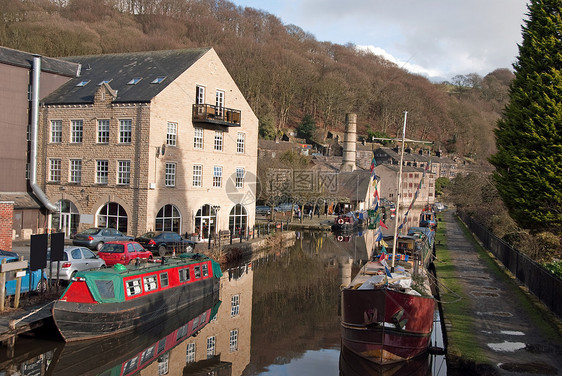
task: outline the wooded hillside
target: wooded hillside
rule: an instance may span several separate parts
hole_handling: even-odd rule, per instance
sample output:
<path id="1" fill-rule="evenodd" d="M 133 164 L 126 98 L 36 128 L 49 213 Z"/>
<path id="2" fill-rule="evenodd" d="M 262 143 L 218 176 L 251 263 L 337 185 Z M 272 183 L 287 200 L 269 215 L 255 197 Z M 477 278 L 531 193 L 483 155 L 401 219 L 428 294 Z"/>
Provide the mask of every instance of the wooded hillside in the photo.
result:
<path id="1" fill-rule="evenodd" d="M 199 47 L 214 47 L 259 118 L 262 135 L 270 136 L 282 128 L 296 128 L 306 115 L 312 116 L 317 127 L 319 137 L 327 130 L 342 130 L 346 111 L 358 113 L 359 133 L 382 132 L 395 137 L 401 129 L 404 111 L 408 111 L 408 137 L 436 141 L 445 149 L 483 161 L 495 150 L 493 130 L 508 97 L 508 86 L 514 76 L 507 68 L 499 69 L 483 77 L 473 73 L 453 78 L 450 83 L 435 84 L 420 76 L 411 74 L 378 56 L 357 50 L 354 46 L 321 42 L 298 26 L 284 24 L 275 15 L 249 8 L 242 8 L 224 0 L 1 0 L 0 45 L 52 57 L 92 54 Z"/>

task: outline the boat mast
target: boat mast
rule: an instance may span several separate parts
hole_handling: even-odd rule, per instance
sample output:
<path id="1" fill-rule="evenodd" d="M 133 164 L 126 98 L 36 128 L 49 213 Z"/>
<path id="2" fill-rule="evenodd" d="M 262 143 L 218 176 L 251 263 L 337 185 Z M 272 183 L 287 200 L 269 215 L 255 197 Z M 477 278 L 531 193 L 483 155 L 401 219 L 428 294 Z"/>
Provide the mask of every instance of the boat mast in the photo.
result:
<path id="1" fill-rule="evenodd" d="M 405 136 L 407 116 L 407 111 L 404 111 L 404 120 L 401 145 L 401 152 L 399 168 L 398 183 L 398 190 L 396 204 L 395 224 L 394 229 L 393 240 L 394 244 L 393 246 L 392 257 L 391 272 L 394 272 L 395 263 L 396 255 L 396 250 L 398 243 L 397 244 L 398 225 L 400 201 L 402 194 L 402 173 L 404 152 Z"/>

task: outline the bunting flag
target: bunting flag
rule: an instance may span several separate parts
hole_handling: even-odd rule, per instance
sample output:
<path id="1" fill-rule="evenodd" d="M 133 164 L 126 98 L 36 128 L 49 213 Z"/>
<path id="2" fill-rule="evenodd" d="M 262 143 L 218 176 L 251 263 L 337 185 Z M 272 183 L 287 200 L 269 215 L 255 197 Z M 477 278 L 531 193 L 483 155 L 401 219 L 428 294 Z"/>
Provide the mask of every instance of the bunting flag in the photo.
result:
<path id="1" fill-rule="evenodd" d="M 380 219 L 379 224 L 380 226 L 388 230 L 388 228 L 385 223 L 381 220 Z"/>
<path id="2" fill-rule="evenodd" d="M 392 277 L 392 276 L 388 268 L 388 264 L 387 264 L 386 260 L 382 260 L 381 263 L 385 268 L 385 270 L 387 277 L 393 278 Z"/>
<path id="3" fill-rule="evenodd" d="M 376 166 L 376 161 L 374 155 L 371 163 L 370 170 L 371 174 L 374 174 L 374 170 Z"/>
<path id="4" fill-rule="evenodd" d="M 380 231 L 379 231 L 377 236 L 375 240 L 376 242 L 377 240 L 377 242 L 382 240 L 383 242 L 382 238 L 383 239 L 382 231 Z M 380 230 L 380 228 L 378 229 Z"/>
<path id="5" fill-rule="evenodd" d="M 384 245 L 383 244 L 381 251 L 382 253 L 387 254 L 387 251 Z"/>
<path id="6" fill-rule="evenodd" d="M 383 247 L 388 247 L 388 244 L 382 239 L 381 238 L 380 242 Z M 382 236 L 382 233 L 381 234 Z"/>

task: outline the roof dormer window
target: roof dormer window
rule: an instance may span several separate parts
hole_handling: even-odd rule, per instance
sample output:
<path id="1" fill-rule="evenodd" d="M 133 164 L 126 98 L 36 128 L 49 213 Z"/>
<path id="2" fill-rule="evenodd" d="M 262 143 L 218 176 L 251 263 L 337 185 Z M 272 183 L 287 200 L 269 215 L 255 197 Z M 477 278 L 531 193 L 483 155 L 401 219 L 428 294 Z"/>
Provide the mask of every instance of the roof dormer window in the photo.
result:
<path id="1" fill-rule="evenodd" d="M 130 80 L 127 84 L 130 85 L 135 85 L 142 80 L 142 77 L 134 77 L 134 78 Z"/>
<path id="2" fill-rule="evenodd" d="M 160 76 L 156 77 L 151 83 L 154 84 L 158 84 L 165 80 L 168 77 L 166 76 Z"/>
<path id="3" fill-rule="evenodd" d="M 75 85 L 78 87 L 83 87 L 87 85 L 90 81 L 91 80 L 83 80 L 81 81 L 77 84 Z"/>

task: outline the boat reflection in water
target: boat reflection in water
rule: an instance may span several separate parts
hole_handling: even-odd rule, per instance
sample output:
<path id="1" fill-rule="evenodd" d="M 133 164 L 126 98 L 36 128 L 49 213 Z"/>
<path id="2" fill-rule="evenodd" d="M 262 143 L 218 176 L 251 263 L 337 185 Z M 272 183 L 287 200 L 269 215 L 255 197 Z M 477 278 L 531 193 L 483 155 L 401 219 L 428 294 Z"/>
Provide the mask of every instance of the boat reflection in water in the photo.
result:
<path id="1" fill-rule="evenodd" d="M 214 318 L 220 305 L 218 297 L 209 296 L 191 305 L 187 309 L 180 311 L 171 318 L 159 324 L 153 325 L 147 330 L 137 335 L 125 335 L 113 336 L 102 340 L 77 343 L 68 343 L 56 349 L 52 361 L 47 365 L 46 375 L 127 375 L 139 372 L 157 360 L 162 363 L 162 358 L 166 358 L 171 350 L 190 337 L 196 334 L 201 330 Z"/>
<path id="2" fill-rule="evenodd" d="M 343 346 L 342 346 L 340 354 L 339 364 L 340 376 L 372 376 L 376 375 L 385 376 L 428 376 L 432 375 L 431 366 L 431 356 L 427 353 L 407 361 L 386 365 L 379 365 L 369 361 Z"/>

